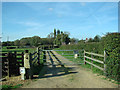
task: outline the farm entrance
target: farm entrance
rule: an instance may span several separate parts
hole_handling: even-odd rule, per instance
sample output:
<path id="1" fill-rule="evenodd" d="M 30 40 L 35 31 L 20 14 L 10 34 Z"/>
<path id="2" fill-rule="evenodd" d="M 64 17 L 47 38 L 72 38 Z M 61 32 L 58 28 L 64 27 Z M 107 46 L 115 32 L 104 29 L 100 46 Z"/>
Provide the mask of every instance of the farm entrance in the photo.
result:
<path id="1" fill-rule="evenodd" d="M 45 56 L 49 58 L 50 60 L 52 56 L 53 57 L 54 57 L 55 60 L 56 58 L 60 64 L 65 64 L 69 65 L 74 64 L 84 64 L 84 50 L 43 50 Z M 59 55 L 60 56 L 63 56 L 65 58 L 62 58 L 62 61 L 66 61 L 64 60 L 69 59 L 71 62 L 72 60 L 72 63 L 68 63 L 64 62 L 66 63 L 62 62 L 64 63 L 60 62 L 60 60 L 58 60 Z M 73 62 L 74 62 L 74 63 L 73 64 Z"/>

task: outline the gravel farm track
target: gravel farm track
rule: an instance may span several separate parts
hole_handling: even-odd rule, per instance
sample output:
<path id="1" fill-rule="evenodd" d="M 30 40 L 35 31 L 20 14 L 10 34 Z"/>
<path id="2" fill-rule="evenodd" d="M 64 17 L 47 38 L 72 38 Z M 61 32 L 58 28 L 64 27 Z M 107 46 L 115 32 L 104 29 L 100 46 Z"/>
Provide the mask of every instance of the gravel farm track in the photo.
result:
<path id="1" fill-rule="evenodd" d="M 82 67 L 79 65 L 74 64 L 72 61 L 70 61 L 57 53 L 58 52 L 53 51 L 49 52 L 51 51 L 46 51 L 47 55 L 46 60 L 47 61 L 45 66 L 44 66 L 42 70 L 39 74 L 39 78 L 36 78 L 35 81 L 28 83 L 30 84 L 25 84 L 20 88 L 118 88 L 118 85 L 114 83 L 113 83 L 110 81 L 102 79 L 103 78 L 100 78 L 105 76 L 98 75 L 91 72 L 91 70 L 86 69 Z"/>

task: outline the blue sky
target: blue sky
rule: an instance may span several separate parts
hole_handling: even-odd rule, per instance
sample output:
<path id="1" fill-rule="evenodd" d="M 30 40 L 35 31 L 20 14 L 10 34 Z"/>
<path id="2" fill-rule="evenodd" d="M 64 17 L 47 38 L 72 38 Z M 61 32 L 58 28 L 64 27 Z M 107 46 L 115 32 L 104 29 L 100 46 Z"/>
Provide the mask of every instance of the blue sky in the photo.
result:
<path id="1" fill-rule="evenodd" d="M 49 33 L 53 32 L 54 28 L 64 31 L 70 32 L 70 37 L 73 38 L 83 39 L 92 37 L 92 39 L 95 35 L 99 35 L 101 36 L 107 32 L 118 32 L 118 3 L 116 2 L 30 2 L 32 3 L 28 2 L 5 2 L 3 3 L 2 4 L 2 41 L 6 41 L 8 36 L 9 36 L 9 40 L 11 41 L 23 38 L 24 37 L 31 37 L 36 35 L 41 37 L 42 38 L 46 38 Z"/>

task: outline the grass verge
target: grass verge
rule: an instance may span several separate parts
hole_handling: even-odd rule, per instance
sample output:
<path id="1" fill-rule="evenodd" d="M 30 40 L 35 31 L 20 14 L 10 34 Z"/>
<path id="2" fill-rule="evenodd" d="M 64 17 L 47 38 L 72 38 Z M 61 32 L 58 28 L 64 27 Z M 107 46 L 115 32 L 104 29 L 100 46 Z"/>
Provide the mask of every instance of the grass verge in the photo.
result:
<path id="1" fill-rule="evenodd" d="M 2 90 L 8 90 L 18 88 L 19 88 L 24 84 L 19 84 L 14 86 L 12 85 L 2 85 Z"/>

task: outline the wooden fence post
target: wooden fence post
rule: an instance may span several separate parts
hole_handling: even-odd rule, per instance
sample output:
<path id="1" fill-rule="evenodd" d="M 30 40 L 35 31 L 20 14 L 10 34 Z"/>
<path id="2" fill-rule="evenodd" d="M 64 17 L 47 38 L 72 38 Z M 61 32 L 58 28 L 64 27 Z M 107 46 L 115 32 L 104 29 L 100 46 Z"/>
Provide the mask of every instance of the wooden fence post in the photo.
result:
<path id="1" fill-rule="evenodd" d="M 7 56 L 7 60 L 8 64 L 7 69 L 7 73 L 8 79 L 10 75 L 9 74 L 9 65 L 10 53 L 8 51 Z"/>
<path id="2" fill-rule="evenodd" d="M 91 60 L 91 63 L 92 63 L 91 65 L 91 70 L 93 68 L 93 65 L 92 65 L 93 64 L 93 60 L 92 59 L 93 59 L 93 55 L 91 54 L 91 58 L 92 58 Z M 91 52 L 92 53 L 92 52 Z"/>
<path id="3" fill-rule="evenodd" d="M 84 52 L 84 64 L 86 64 L 85 59 L 85 49 Z"/>
<path id="4" fill-rule="evenodd" d="M 38 61 L 37 63 L 40 65 L 40 56 L 39 51 L 39 47 L 37 47 L 37 51 L 38 59 L 37 57 Z"/>
<path id="5" fill-rule="evenodd" d="M 25 72 L 26 79 L 29 78 L 31 78 L 31 71 L 32 61 L 32 57 L 31 52 L 30 54 L 28 50 L 25 50 L 24 59 L 24 65 L 26 73 Z"/>
<path id="6" fill-rule="evenodd" d="M 7 57 L 8 67 L 8 77 L 11 77 L 11 60 L 13 60 L 13 57 L 11 52 L 9 52 L 7 56 L 8 58 Z M 12 61 L 12 63 L 13 63 L 13 62 Z"/>
<path id="7" fill-rule="evenodd" d="M 29 53 L 29 57 L 30 69 L 32 65 L 32 55 L 33 54 Z"/>
<path id="8" fill-rule="evenodd" d="M 40 47 L 39 52 L 39 59 L 41 63 L 41 58 L 42 50 Z"/>
<path id="9" fill-rule="evenodd" d="M 22 61 L 21 64 L 22 62 L 22 67 L 24 67 L 24 52 L 22 52 Z"/>
<path id="10" fill-rule="evenodd" d="M 104 49 L 104 73 L 106 73 L 106 62 L 105 64 L 106 60 L 106 53 Z"/>
<path id="11" fill-rule="evenodd" d="M 14 58 L 13 59 L 15 67 L 14 65 L 15 69 L 15 72 L 16 70 L 15 74 L 19 75 L 19 64 L 17 60 L 17 53 L 18 52 L 14 51 Z"/>
<path id="12" fill-rule="evenodd" d="M 33 77 L 33 69 L 32 58 L 32 54 L 30 52 L 29 56 L 30 68 L 30 73 L 29 71 L 30 76 L 29 79 L 32 79 Z"/>

